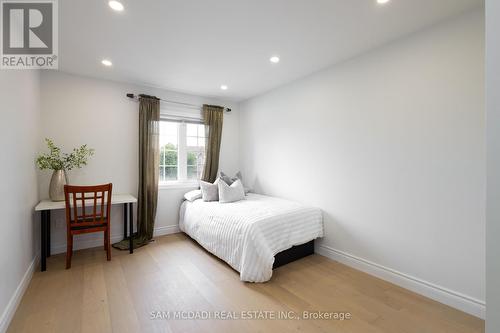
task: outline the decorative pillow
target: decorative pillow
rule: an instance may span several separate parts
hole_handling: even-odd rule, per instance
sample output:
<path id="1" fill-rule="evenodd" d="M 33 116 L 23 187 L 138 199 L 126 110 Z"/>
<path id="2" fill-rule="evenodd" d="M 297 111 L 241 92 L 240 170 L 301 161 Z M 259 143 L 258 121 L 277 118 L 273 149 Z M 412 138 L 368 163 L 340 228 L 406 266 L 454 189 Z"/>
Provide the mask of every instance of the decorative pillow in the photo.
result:
<path id="1" fill-rule="evenodd" d="M 219 199 L 219 203 L 227 203 L 239 201 L 245 199 L 245 194 L 243 185 L 241 181 L 238 179 L 229 186 L 225 181 L 221 181 L 218 183 Z"/>
<path id="2" fill-rule="evenodd" d="M 202 194 L 201 190 L 194 190 L 187 192 L 184 196 L 184 197 L 186 200 L 191 202 L 196 200 L 202 198 Z"/>
<path id="3" fill-rule="evenodd" d="M 219 197 L 218 184 L 221 183 L 220 179 L 218 178 L 213 184 L 208 182 L 202 181 L 200 179 L 200 185 L 202 197 L 203 201 L 218 201 Z"/>
<path id="4" fill-rule="evenodd" d="M 220 174 L 220 178 L 225 181 L 228 185 L 232 185 L 232 183 L 239 179 L 243 182 L 243 180 L 241 172 L 236 173 L 235 177 L 229 177 L 228 175 L 221 171 Z"/>

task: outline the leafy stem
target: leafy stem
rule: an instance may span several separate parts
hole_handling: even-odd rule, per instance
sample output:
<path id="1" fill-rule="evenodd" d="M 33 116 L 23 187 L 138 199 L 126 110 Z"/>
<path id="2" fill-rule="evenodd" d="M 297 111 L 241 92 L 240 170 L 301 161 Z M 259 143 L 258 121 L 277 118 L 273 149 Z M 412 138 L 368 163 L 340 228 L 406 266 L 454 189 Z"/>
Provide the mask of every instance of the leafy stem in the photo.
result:
<path id="1" fill-rule="evenodd" d="M 50 169 L 53 170 L 63 170 L 68 171 L 77 168 L 81 168 L 87 164 L 88 160 L 94 153 L 94 149 L 90 148 L 86 145 L 83 145 L 78 148 L 74 148 L 70 154 L 65 153 L 61 153 L 61 149 L 55 145 L 51 139 L 46 138 L 45 140 L 49 149 L 49 153 L 43 153 L 38 156 L 36 160 L 36 164 L 40 170 Z"/>

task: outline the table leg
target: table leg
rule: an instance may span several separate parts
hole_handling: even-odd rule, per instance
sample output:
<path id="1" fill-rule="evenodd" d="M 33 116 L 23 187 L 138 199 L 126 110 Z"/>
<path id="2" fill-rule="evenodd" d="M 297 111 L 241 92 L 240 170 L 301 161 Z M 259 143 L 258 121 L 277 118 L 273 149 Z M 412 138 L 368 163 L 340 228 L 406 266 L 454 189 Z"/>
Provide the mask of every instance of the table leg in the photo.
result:
<path id="1" fill-rule="evenodd" d="M 41 211 L 41 272 L 46 271 L 47 241 L 47 211 Z"/>
<path id="2" fill-rule="evenodd" d="M 128 234 L 127 230 L 128 226 L 128 203 L 125 203 L 124 206 L 123 214 L 124 230 L 124 237 L 122 238 L 126 239 Z"/>
<path id="3" fill-rule="evenodd" d="M 129 227 L 130 231 L 129 248 L 129 253 L 132 254 L 133 252 L 133 239 L 132 241 L 133 235 L 133 203 L 129 203 Z"/>
<path id="4" fill-rule="evenodd" d="M 46 254 L 47 252 L 47 257 L 50 257 L 51 255 L 51 212 L 49 211 L 46 212 L 47 226 L 47 239 L 46 244 L 47 242 L 47 247 Z"/>

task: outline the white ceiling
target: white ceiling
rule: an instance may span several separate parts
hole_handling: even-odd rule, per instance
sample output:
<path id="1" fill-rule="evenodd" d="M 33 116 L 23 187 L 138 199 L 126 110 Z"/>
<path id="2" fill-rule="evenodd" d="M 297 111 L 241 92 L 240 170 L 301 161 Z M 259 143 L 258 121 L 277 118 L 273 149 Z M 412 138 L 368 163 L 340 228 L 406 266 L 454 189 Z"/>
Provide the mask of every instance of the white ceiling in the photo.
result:
<path id="1" fill-rule="evenodd" d="M 237 101 L 251 97 L 392 40 L 483 4 L 483 0 L 391 0 L 387 5 L 379 5 L 374 0 L 122 0 L 124 12 L 115 12 L 108 7 L 107 0 L 59 0 L 60 70 L 72 73 L 163 88 L 206 96 L 214 96 Z M 114 65 L 108 69 L 100 63 L 103 58 L 110 58 Z M 270 64 L 269 57 L 278 54 L 282 61 L 278 64 Z M 221 83 L 230 86 L 227 91 L 220 90 Z"/>

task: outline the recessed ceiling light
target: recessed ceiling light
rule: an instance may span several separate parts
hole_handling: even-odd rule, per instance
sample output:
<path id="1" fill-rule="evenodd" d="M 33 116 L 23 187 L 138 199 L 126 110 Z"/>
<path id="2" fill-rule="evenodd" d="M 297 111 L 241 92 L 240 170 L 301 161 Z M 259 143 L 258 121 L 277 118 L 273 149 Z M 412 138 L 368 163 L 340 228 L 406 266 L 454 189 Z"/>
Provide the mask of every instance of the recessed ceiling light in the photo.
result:
<path id="1" fill-rule="evenodd" d="M 273 56 L 270 58 L 270 62 L 274 63 L 278 63 L 280 60 L 281 59 L 277 56 Z"/>
<path id="2" fill-rule="evenodd" d="M 105 66 L 109 67 L 112 66 L 112 62 L 110 60 L 106 59 L 102 60 L 101 63 Z"/>
<path id="3" fill-rule="evenodd" d="M 377 3 L 380 4 L 385 4 L 389 2 L 391 0 L 377 0 Z"/>
<path id="4" fill-rule="evenodd" d="M 228 86 L 226 85 L 221 85 L 220 88 L 222 90 L 227 90 L 228 88 Z"/>
<path id="5" fill-rule="evenodd" d="M 123 11 L 124 9 L 124 7 L 122 3 L 118 1 L 112 0 L 113 1 L 109 1 L 108 4 L 113 10 L 118 11 Z"/>

